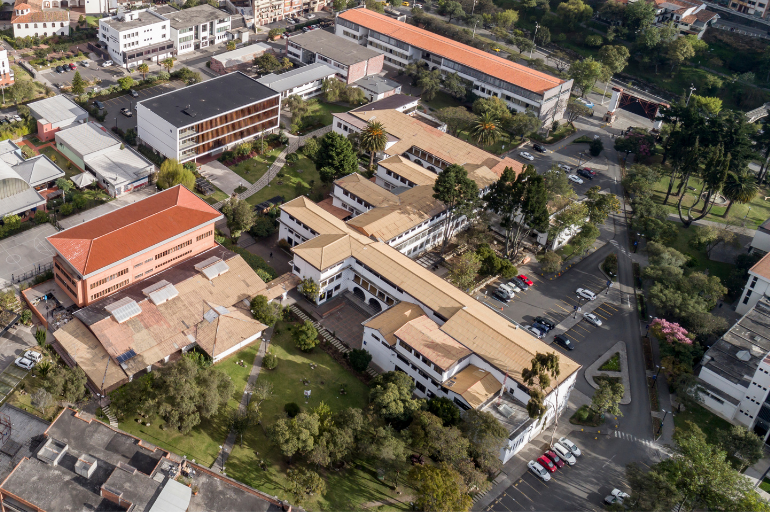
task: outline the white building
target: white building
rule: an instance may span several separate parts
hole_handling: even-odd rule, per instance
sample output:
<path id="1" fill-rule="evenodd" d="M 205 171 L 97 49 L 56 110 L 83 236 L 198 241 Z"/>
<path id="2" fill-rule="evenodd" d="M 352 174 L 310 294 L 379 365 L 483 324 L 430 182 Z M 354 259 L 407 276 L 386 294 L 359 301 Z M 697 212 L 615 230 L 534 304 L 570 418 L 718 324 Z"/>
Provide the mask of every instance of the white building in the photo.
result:
<path id="1" fill-rule="evenodd" d="M 312 279 L 320 285 L 319 303 L 346 292 L 356 301 L 377 313 L 365 323 L 362 347 L 372 354 L 374 364 L 385 371 L 400 370 L 414 378 L 417 396 L 447 396 L 460 408 L 489 411 L 509 430 L 510 436 L 499 456 L 506 462 L 525 444 L 552 422 L 557 414 L 565 408 L 579 368 L 578 364 L 560 354 L 561 375 L 556 390 L 546 394 L 548 411 L 544 422 L 535 422 L 527 416 L 528 389 L 520 380 L 521 371 L 537 352 L 549 352 L 550 348 L 526 332 L 513 326 L 506 319 L 386 244 L 363 235 L 305 197 L 299 197 L 281 206 L 280 237 L 297 236 L 308 240 L 293 248 L 293 273 L 302 279 Z"/>
<path id="2" fill-rule="evenodd" d="M 234 72 L 141 101 L 137 103 L 137 122 L 138 136 L 142 141 L 167 158 L 174 158 L 182 162 L 193 160 L 203 155 L 218 154 L 244 141 L 279 128 L 280 97 L 278 93 L 240 72 Z"/>
<path id="3" fill-rule="evenodd" d="M 770 219 L 768 219 L 759 226 L 750 244 L 749 253 L 757 252 L 760 254 L 765 254 L 770 252 Z"/>
<path id="4" fill-rule="evenodd" d="M 736 308 L 737 313 L 744 315 L 753 308 L 758 301 L 765 296 L 770 296 L 770 254 L 766 255 L 749 270 L 749 276 L 740 299 Z"/>
<path id="5" fill-rule="evenodd" d="M 207 4 L 203 4 L 192 8 L 169 12 L 162 10 L 163 16 L 170 21 L 171 29 L 171 38 L 174 43 L 179 55 L 187 53 L 227 41 L 227 33 L 230 29 L 231 23 L 230 13 L 213 7 Z"/>
<path id="6" fill-rule="evenodd" d="M 13 34 L 15 38 L 34 37 L 48 37 L 56 35 L 69 35 L 70 31 L 69 18 L 69 12 L 64 10 L 51 10 L 50 1 L 34 0 L 15 0 L 11 21 L 13 28 Z"/>
<path id="7" fill-rule="evenodd" d="M 323 82 L 326 79 L 333 78 L 336 74 L 336 70 L 325 64 L 320 62 L 305 66 L 299 67 L 278 75 L 274 74 L 269 74 L 257 79 L 258 82 L 280 93 L 282 98 L 287 98 L 289 96 L 296 95 L 304 99 L 312 98 L 322 94 Z"/>
<path id="8" fill-rule="evenodd" d="M 702 359 L 699 375 L 700 394 L 705 407 L 734 424 L 743 426 L 752 430 L 767 442 L 767 437 L 770 429 L 770 357 L 770 300 L 766 297 L 762 297 L 721 339 L 711 346 Z"/>
<path id="9" fill-rule="evenodd" d="M 4 88 L 9 86 L 13 84 L 15 80 L 14 73 L 10 65 L 8 57 L 8 50 L 2 49 L 0 52 L 0 88 Z"/>
<path id="10" fill-rule="evenodd" d="M 101 43 L 106 45 L 111 58 L 116 64 L 128 68 L 137 66 L 145 62 L 150 63 L 156 63 L 177 54 L 171 37 L 170 22 L 164 17 L 151 9 L 136 11 L 130 11 L 99 20 L 99 39 Z"/>

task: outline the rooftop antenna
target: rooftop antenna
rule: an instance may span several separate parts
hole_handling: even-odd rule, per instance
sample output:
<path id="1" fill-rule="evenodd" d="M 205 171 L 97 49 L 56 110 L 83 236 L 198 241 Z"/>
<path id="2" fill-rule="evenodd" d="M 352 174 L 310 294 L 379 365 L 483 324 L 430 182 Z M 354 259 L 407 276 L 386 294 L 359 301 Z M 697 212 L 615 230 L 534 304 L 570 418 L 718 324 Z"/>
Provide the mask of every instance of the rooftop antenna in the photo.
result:
<path id="1" fill-rule="evenodd" d="M 506 373 L 505 371 L 504 381 L 497 400 L 497 405 L 500 405 L 507 381 L 508 375 L 508 367 L 506 367 Z"/>

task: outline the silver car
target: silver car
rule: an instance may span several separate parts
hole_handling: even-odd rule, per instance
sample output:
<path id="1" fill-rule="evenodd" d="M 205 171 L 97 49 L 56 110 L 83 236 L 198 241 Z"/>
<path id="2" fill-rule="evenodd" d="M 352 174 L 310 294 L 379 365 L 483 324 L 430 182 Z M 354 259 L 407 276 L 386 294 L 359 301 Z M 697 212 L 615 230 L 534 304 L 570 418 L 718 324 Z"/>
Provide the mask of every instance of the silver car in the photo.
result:
<path id="1" fill-rule="evenodd" d="M 575 444 L 565 437 L 561 437 L 559 440 L 559 444 L 570 450 L 575 457 L 581 456 L 582 454 L 579 448 Z"/>
<path id="2" fill-rule="evenodd" d="M 534 461 L 530 460 L 527 465 L 530 470 L 538 477 L 547 483 L 551 478 L 550 474 L 538 463 Z"/>
<path id="3" fill-rule="evenodd" d="M 15 360 L 15 363 L 17 366 L 26 370 L 31 370 L 35 365 L 36 364 L 32 361 L 23 357 L 20 357 Z"/>
<path id="4" fill-rule="evenodd" d="M 582 298 L 590 301 L 595 299 L 596 295 L 591 291 L 583 288 L 578 288 L 576 291 L 576 295 L 577 295 Z"/>
<path id="5" fill-rule="evenodd" d="M 586 321 L 598 327 L 602 326 L 602 322 L 597 316 L 592 313 L 584 313 L 583 316 Z"/>
<path id="6" fill-rule="evenodd" d="M 567 176 L 569 180 L 578 184 L 583 184 L 584 182 L 584 180 L 579 177 L 578 176 L 573 174 L 570 174 Z"/>
<path id="7" fill-rule="evenodd" d="M 527 152 L 520 152 L 519 155 L 523 158 L 530 161 L 534 161 L 534 156 Z"/>
<path id="8" fill-rule="evenodd" d="M 576 459 L 569 449 L 563 446 L 558 442 L 553 445 L 552 449 L 563 460 L 569 465 L 571 466 L 576 463 Z"/>

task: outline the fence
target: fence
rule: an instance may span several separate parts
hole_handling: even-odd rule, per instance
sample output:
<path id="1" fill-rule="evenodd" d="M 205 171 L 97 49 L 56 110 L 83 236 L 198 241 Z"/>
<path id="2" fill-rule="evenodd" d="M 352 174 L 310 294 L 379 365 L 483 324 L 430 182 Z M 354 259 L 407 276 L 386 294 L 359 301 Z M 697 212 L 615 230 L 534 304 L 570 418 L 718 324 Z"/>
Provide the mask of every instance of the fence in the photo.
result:
<path id="1" fill-rule="evenodd" d="M 49 263 L 44 265 L 36 265 L 34 269 L 30 271 L 26 272 L 22 274 L 12 274 L 12 283 L 17 283 L 25 281 L 45 272 L 53 270 L 53 263 Z"/>

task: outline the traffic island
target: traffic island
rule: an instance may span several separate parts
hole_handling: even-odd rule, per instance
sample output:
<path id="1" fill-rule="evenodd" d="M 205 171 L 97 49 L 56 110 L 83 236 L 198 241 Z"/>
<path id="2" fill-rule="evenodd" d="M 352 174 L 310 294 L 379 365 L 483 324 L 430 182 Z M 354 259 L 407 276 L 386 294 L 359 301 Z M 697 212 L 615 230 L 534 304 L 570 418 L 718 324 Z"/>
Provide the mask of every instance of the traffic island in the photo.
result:
<path id="1" fill-rule="evenodd" d="M 603 378 L 610 379 L 619 379 L 624 388 L 623 397 L 620 402 L 621 406 L 631 403 L 630 384 L 628 369 L 627 351 L 625 342 L 619 341 L 587 368 L 584 375 L 589 385 L 596 389 L 600 387 L 599 381 Z M 619 363 L 619 371 L 615 371 L 601 370 L 602 367 L 614 360 L 616 356 Z"/>

